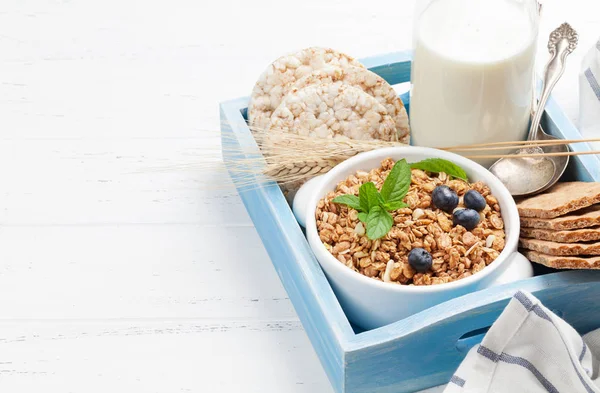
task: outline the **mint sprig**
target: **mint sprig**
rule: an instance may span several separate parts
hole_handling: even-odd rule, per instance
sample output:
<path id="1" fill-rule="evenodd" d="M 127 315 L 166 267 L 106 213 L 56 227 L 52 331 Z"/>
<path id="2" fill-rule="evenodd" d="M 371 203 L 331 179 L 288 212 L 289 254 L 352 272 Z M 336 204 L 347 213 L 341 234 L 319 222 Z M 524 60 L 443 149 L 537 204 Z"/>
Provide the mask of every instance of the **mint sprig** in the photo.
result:
<path id="1" fill-rule="evenodd" d="M 394 221 L 390 211 L 395 211 L 408 206 L 403 200 L 408 192 L 411 182 L 411 169 L 419 169 L 434 173 L 443 172 L 450 176 L 468 181 L 466 172 L 459 166 L 448 160 L 437 158 L 429 158 L 409 165 L 405 159 L 397 161 L 385 180 L 380 193 L 373 182 L 369 182 L 360 186 L 358 196 L 352 195 L 342 195 L 333 199 L 334 203 L 342 204 L 358 211 L 358 217 L 360 221 L 366 224 L 366 234 L 369 239 L 376 240 L 386 235 L 393 226 Z"/>
<path id="2" fill-rule="evenodd" d="M 434 173 L 438 173 L 443 172 L 450 176 L 464 180 L 468 181 L 467 175 L 465 171 L 459 166 L 452 162 L 444 159 L 436 158 L 429 158 L 412 164 L 409 166 L 413 169 L 418 169 Z"/>
<path id="3" fill-rule="evenodd" d="M 396 162 L 386 179 L 380 193 L 376 188 L 375 184 L 371 182 L 365 183 L 359 188 L 359 196 L 351 195 L 342 195 L 333 199 L 333 202 L 346 205 L 358 211 L 358 217 L 360 221 L 366 223 L 366 229 L 367 237 L 372 240 L 378 239 L 386 235 L 393 226 L 394 221 L 389 211 L 393 211 L 409 206 L 402 201 L 408 192 L 411 181 L 411 170 L 406 160 L 403 159 Z"/>
<path id="4" fill-rule="evenodd" d="M 347 195 L 342 195 L 337 197 L 333 199 L 333 202 L 340 204 L 343 204 L 358 211 L 362 211 L 362 207 L 360 203 L 359 197 L 358 197 L 354 195 L 346 194 Z"/>

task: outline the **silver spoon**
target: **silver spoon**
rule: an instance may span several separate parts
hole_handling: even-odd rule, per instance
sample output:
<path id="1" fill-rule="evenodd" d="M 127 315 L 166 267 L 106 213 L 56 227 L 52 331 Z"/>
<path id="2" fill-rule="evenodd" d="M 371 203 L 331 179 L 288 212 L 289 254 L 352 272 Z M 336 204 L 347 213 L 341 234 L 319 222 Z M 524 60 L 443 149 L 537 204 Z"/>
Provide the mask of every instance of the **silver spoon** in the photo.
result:
<path id="1" fill-rule="evenodd" d="M 518 150 L 514 158 L 504 158 L 497 161 L 488 169 L 505 184 L 513 196 L 526 196 L 540 193 L 554 185 L 564 173 L 569 161 L 569 156 L 549 157 L 517 157 L 522 154 L 543 154 L 544 150 L 539 147 L 531 147 Z M 566 57 L 576 48 L 578 41 L 578 34 L 568 23 L 564 23 L 550 34 L 548 47 L 551 57 L 545 67 L 543 85 L 540 100 L 532 120 L 527 141 L 544 140 L 557 140 L 561 139 L 545 133 L 540 125 L 545 106 L 552 90 L 564 72 Z M 548 152 L 569 152 L 568 145 L 557 145 L 547 148 Z"/>

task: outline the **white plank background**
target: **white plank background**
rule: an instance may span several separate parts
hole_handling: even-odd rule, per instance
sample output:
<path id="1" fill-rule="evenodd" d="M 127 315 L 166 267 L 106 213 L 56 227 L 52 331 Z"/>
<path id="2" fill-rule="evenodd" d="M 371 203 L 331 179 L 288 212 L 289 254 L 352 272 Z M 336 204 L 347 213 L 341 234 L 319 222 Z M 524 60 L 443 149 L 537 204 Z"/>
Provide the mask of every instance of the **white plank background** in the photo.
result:
<path id="1" fill-rule="evenodd" d="M 311 45 L 330 46 L 360 57 L 410 48 L 413 0 L 305 0 L 301 2 L 266 0 L 89 1 L 3 0 L 0 4 L 0 392 L 34 392 L 331 392 L 331 387 L 237 195 L 230 189 L 217 189 L 209 184 L 228 183 L 222 172 L 198 170 L 195 165 L 218 153 L 219 101 L 247 95 L 258 75 L 271 60 L 286 52 Z M 555 94 L 575 122 L 577 118 L 577 74 L 581 57 L 600 34 L 600 12 L 592 0 L 547 1 L 541 32 L 543 42 L 551 28 L 567 19 L 581 32 L 581 48 L 570 58 L 567 72 Z M 153 171 L 178 164 L 189 168 Z M 541 46 L 539 70 L 546 58 Z"/>

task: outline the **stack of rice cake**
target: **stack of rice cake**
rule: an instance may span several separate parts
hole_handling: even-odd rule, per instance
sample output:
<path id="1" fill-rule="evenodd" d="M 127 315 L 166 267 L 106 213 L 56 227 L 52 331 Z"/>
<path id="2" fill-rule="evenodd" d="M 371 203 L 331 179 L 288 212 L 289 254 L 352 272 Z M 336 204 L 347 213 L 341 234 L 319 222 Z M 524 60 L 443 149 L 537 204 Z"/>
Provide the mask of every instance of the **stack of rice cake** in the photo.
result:
<path id="1" fill-rule="evenodd" d="M 329 138 L 336 137 L 345 137 L 353 139 L 375 139 L 408 143 L 410 139 L 410 130 L 407 113 L 403 103 L 391 85 L 350 56 L 329 48 L 311 47 L 294 53 L 282 56 L 269 65 L 259 78 L 252 92 L 248 108 L 249 123 L 254 129 L 276 130 L 313 137 Z"/>
<path id="2" fill-rule="evenodd" d="M 248 108 L 248 119 L 253 131 L 277 131 L 317 138 L 346 138 L 364 140 L 395 141 L 408 144 L 410 140 L 410 129 L 408 115 L 402 101 L 392 86 L 381 77 L 369 70 L 357 60 L 348 55 L 329 48 L 312 47 L 280 57 L 267 67 L 254 86 Z M 283 193 L 291 204 L 297 189 L 312 175 L 308 174 L 303 180 L 281 185 Z M 312 167 L 296 165 L 297 170 L 309 171 Z M 267 149 L 263 149 L 264 154 L 269 154 Z"/>
<path id="3" fill-rule="evenodd" d="M 565 182 L 556 185 L 546 193 L 521 200 L 517 204 L 521 220 L 521 232 L 520 245 L 525 256 L 532 261 L 552 268 L 563 269 L 600 269 L 600 183 L 586 182 Z"/>

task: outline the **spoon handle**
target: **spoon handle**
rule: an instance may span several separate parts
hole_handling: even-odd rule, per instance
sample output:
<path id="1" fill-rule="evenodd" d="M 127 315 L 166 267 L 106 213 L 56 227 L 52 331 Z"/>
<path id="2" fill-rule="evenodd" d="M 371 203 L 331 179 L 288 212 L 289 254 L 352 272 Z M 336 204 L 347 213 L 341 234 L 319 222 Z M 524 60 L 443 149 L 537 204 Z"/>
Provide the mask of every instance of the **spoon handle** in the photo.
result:
<path id="1" fill-rule="evenodd" d="M 539 126 L 544 110 L 546 104 L 552 90 L 564 72 L 566 57 L 576 48 L 578 41 L 578 34 L 568 23 L 564 23 L 551 33 L 548 44 L 548 49 L 551 56 L 545 67 L 544 73 L 543 86 L 538 106 L 532 121 L 527 141 L 536 140 Z"/>

